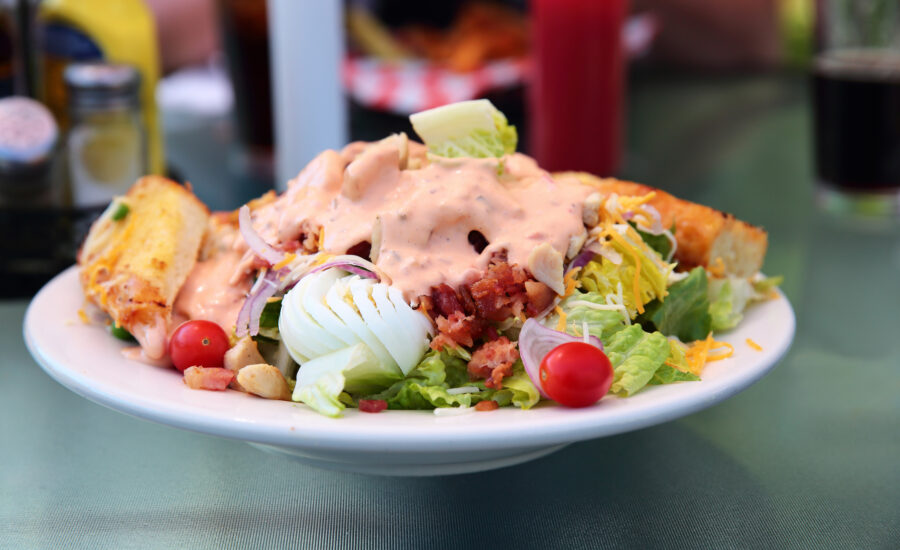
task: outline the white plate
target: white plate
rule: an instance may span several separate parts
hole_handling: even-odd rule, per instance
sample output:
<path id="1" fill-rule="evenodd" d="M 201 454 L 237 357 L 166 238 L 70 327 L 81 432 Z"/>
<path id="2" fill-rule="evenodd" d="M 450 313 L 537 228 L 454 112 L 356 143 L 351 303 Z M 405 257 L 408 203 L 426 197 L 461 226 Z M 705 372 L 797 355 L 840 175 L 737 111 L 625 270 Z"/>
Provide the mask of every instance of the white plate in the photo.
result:
<path id="1" fill-rule="evenodd" d="M 738 329 L 719 338 L 735 346 L 734 358 L 708 364 L 701 381 L 651 387 L 630 398 L 606 397 L 593 407 L 569 410 L 546 402 L 527 412 L 513 408 L 440 417 L 428 411 L 388 411 L 373 415 L 349 409 L 341 419 L 322 417 L 301 404 L 270 401 L 233 391 L 213 392 L 187 389 L 176 370 L 159 368 L 125 359 L 120 352 L 125 345 L 111 337 L 103 326 L 82 324 L 77 313 L 84 303 L 75 268 L 71 268 L 47 284 L 29 305 L 24 324 L 25 341 L 33 356 L 50 376 L 80 395 L 115 410 L 176 427 L 249 442 L 265 450 L 283 453 L 324 468 L 391 475 L 434 475 L 478 471 L 515 464 L 540 457 L 573 442 L 621 433 L 669 421 L 716 404 L 744 389 L 768 372 L 789 348 L 796 324 L 791 306 L 783 296 L 751 308 Z M 756 352 L 745 341 L 750 337 L 764 349 Z"/>

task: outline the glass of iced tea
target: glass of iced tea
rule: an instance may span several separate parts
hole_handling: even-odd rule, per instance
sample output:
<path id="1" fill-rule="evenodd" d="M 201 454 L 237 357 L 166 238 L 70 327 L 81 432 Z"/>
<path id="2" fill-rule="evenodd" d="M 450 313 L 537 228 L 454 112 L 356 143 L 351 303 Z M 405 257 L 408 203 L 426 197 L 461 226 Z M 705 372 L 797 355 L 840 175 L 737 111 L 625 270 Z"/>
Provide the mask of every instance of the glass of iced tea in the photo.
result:
<path id="1" fill-rule="evenodd" d="M 813 92 L 816 172 L 820 200 L 828 209 L 867 215 L 900 215 L 900 3 L 896 0 L 819 0 L 817 36 L 818 47 L 813 66 L 812 88 Z"/>

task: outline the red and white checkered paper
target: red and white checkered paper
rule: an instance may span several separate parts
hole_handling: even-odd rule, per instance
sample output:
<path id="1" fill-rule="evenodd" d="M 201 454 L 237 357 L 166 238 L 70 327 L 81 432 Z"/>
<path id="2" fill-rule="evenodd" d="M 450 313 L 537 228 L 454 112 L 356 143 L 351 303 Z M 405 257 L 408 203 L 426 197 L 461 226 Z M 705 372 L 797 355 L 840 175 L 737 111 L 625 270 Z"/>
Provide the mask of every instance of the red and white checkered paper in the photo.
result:
<path id="1" fill-rule="evenodd" d="M 493 61 L 471 72 L 459 73 L 422 61 L 393 63 L 371 58 L 350 58 L 345 61 L 343 73 L 345 87 L 352 98 L 362 105 L 374 109 L 404 115 L 454 102 L 477 98 L 492 90 L 499 90 L 518 85 L 526 79 L 529 63 L 527 59 L 513 59 Z"/>
<path id="2" fill-rule="evenodd" d="M 410 61 L 392 62 L 366 57 L 346 58 L 343 69 L 344 88 L 356 102 L 368 108 L 404 115 L 454 102 L 479 98 L 491 91 L 507 89 L 526 81 L 530 67 L 530 59 L 520 58 L 491 61 L 471 72 L 459 73 L 425 61 Z M 639 15 L 630 17 L 623 30 L 622 37 L 624 50 L 629 58 L 639 57 L 648 50 L 658 30 L 657 20 L 651 15 Z"/>

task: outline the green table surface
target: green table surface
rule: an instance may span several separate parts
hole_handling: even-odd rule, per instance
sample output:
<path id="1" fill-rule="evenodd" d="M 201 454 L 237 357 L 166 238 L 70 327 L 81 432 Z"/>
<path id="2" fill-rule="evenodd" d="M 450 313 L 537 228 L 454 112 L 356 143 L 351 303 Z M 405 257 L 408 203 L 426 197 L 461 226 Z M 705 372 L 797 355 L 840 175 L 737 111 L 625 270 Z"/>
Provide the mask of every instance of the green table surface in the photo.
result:
<path id="1" fill-rule="evenodd" d="M 26 301 L 0 303 L 0 529 L 1 548 L 241 548 L 245 547 L 372 548 L 653 548 L 898 548 L 900 541 L 900 231 L 895 223 L 864 223 L 821 212 L 813 202 L 808 104 L 802 80 L 788 75 L 709 77 L 660 75 L 635 78 L 630 97 L 628 176 L 714 206 L 765 227 L 771 236 L 765 271 L 786 276 L 783 287 L 798 316 L 794 346 L 774 371 L 746 391 L 712 408 L 664 425 L 577 444 L 530 463 L 485 473 L 433 478 L 389 478 L 323 471 L 231 441 L 139 420 L 93 404 L 62 387 L 43 372 L 26 351 L 20 332 Z M 227 135 L 205 128 L 169 131 L 170 159 L 214 207 L 227 208 L 260 190 L 229 180 Z"/>

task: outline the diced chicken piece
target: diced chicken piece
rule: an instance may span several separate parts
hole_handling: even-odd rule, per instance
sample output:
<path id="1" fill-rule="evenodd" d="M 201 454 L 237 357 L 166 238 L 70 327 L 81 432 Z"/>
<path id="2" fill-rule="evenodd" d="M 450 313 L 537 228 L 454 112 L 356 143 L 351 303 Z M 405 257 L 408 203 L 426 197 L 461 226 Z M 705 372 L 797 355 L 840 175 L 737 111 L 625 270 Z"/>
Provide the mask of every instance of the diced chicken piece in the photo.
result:
<path id="1" fill-rule="evenodd" d="M 248 335 L 238 340 L 236 345 L 231 348 L 225 353 L 224 360 L 224 367 L 236 375 L 243 368 L 250 365 L 265 363 L 265 360 L 259 352 L 256 343 Z M 240 383 L 236 377 L 232 383 L 232 387 L 240 391 L 247 391 Z"/>
<path id="2" fill-rule="evenodd" d="M 588 227 L 595 227 L 599 222 L 599 209 L 603 201 L 604 196 L 597 192 L 596 192 L 589 195 L 584 201 L 582 209 L 583 222 Z"/>
<path id="3" fill-rule="evenodd" d="M 582 249 L 587 238 L 587 231 L 581 231 L 578 235 L 574 235 L 570 238 L 569 245 L 567 250 L 566 257 L 570 259 L 574 258 Z"/>
<path id="4" fill-rule="evenodd" d="M 291 394 L 287 382 L 279 369 L 275 366 L 264 363 L 248 365 L 239 370 L 237 374 L 237 381 L 247 392 L 267 399 L 290 400 Z"/>
<path id="5" fill-rule="evenodd" d="M 553 246 L 548 243 L 543 243 L 534 248 L 530 254 L 528 260 L 528 268 L 534 278 L 548 286 L 558 294 L 562 295 L 565 291 L 563 267 L 563 257 Z"/>

